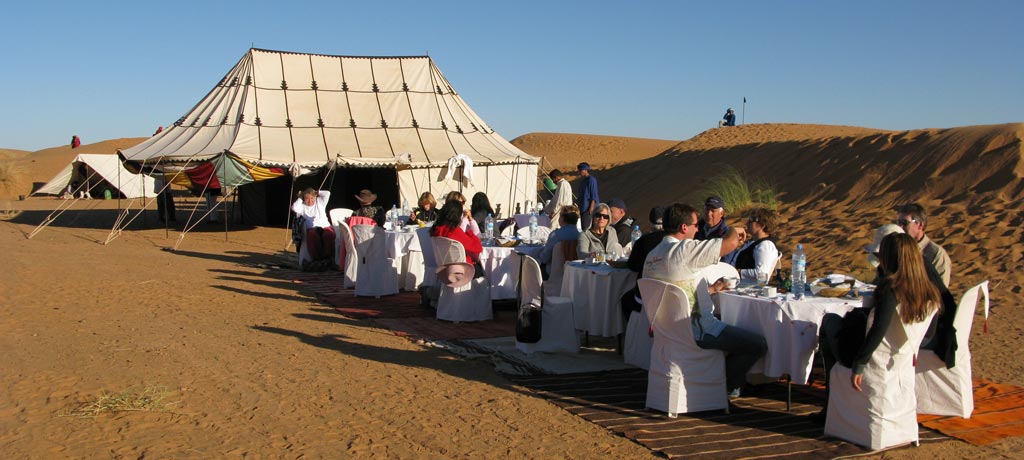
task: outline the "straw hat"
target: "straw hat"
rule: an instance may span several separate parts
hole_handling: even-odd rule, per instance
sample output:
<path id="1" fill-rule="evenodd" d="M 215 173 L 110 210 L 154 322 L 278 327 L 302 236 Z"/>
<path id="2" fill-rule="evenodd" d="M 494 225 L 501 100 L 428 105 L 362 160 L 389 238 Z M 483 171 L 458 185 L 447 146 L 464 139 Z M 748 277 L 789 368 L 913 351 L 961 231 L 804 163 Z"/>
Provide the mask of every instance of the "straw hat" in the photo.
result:
<path id="1" fill-rule="evenodd" d="M 868 254 L 867 258 L 870 264 L 876 267 L 880 264 L 875 254 L 879 251 L 881 242 L 887 235 L 894 233 L 904 233 L 903 229 L 897 225 L 893 224 L 886 224 L 881 226 L 876 230 L 873 241 L 870 245 L 865 246 L 864 249 Z"/>
<path id="2" fill-rule="evenodd" d="M 377 195 L 368 189 L 364 189 L 359 192 L 359 194 L 355 195 L 356 199 L 363 205 L 368 205 L 372 203 L 377 199 Z"/>

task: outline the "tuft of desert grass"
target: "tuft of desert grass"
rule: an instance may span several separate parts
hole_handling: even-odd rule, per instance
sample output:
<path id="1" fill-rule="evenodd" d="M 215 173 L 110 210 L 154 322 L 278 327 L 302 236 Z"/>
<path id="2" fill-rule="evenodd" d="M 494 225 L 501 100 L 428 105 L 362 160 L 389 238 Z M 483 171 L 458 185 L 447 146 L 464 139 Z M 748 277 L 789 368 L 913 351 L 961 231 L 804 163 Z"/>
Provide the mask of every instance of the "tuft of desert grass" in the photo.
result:
<path id="1" fill-rule="evenodd" d="M 725 165 L 719 174 L 711 177 L 707 182 L 702 192 L 703 197 L 714 195 L 720 196 L 725 202 L 730 215 L 740 215 L 742 211 L 756 207 L 766 207 L 777 211 L 779 203 L 778 198 L 779 193 L 776 187 L 769 181 L 763 178 L 749 177 L 731 166 Z"/>
<path id="2" fill-rule="evenodd" d="M 111 413 L 135 411 L 156 412 L 170 412 L 166 398 L 171 394 L 166 388 L 153 386 L 139 390 L 131 389 L 116 393 L 104 392 L 95 400 L 83 403 L 77 407 L 59 415 L 62 416 L 84 418 L 93 418 L 105 413 Z"/>

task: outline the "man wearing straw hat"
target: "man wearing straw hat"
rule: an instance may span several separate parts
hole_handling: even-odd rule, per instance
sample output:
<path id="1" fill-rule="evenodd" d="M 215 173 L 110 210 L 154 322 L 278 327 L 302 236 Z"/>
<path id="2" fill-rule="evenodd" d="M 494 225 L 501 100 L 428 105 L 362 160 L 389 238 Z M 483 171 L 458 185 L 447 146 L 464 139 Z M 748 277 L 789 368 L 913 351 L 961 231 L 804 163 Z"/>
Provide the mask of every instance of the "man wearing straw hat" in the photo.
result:
<path id="1" fill-rule="evenodd" d="M 362 189 L 355 197 L 359 202 L 361 207 L 353 212 L 353 216 L 368 217 L 374 219 L 378 226 L 384 226 L 385 218 L 385 210 L 380 206 L 371 205 L 376 199 L 378 195 L 367 189 Z"/>

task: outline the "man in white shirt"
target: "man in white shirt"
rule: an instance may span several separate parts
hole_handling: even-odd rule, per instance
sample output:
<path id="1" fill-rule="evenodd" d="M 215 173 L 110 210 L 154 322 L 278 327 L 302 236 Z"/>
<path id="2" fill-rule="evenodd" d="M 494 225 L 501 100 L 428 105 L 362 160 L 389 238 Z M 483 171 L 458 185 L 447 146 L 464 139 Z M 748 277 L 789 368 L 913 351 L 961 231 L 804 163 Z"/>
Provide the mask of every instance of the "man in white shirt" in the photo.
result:
<path id="1" fill-rule="evenodd" d="M 560 170 L 554 169 L 549 173 L 549 177 L 556 183 L 557 187 L 553 198 L 547 203 L 542 212 L 551 218 L 551 226 L 552 230 L 557 229 L 560 225 L 558 220 L 563 207 L 574 204 L 571 185 Z"/>
<path id="2" fill-rule="evenodd" d="M 943 283 L 948 287 L 951 279 L 952 270 L 950 257 L 942 247 L 928 238 L 925 232 L 927 221 L 927 215 L 924 207 L 917 203 L 913 203 L 897 207 L 898 216 L 897 223 L 905 232 L 917 241 L 926 262 L 933 266 L 942 279 Z"/>
<path id="3" fill-rule="evenodd" d="M 699 241 L 693 239 L 698 229 L 697 210 L 689 205 L 675 203 L 667 210 L 663 219 L 664 227 L 667 234 L 659 245 L 648 254 L 644 268 L 644 277 L 668 282 L 681 286 L 690 298 L 693 334 L 698 346 L 705 349 L 717 349 L 726 352 L 726 366 L 727 390 L 738 396 L 738 390 L 746 381 L 746 373 L 767 350 L 767 344 L 762 336 L 724 323 L 715 317 L 715 305 L 698 305 L 695 291 L 699 272 L 706 267 L 718 263 L 722 256 L 735 250 L 746 233 L 741 229 L 731 228 L 723 237 Z M 724 289 L 724 282 L 720 280 L 711 287 L 711 294 Z"/>

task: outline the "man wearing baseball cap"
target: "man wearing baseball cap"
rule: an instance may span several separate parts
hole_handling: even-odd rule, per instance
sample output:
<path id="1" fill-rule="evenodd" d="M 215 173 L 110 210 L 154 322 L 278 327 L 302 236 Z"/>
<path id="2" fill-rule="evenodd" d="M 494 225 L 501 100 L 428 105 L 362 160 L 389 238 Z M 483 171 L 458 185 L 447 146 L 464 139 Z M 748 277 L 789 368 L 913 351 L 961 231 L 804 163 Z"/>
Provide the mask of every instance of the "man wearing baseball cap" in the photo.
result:
<path id="1" fill-rule="evenodd" d="M 724 208 L 725 204 L 721 197 L 712 195 L 705 200 L 703 217 L 698 223 L 698 229 L 694 239 L 699 241 L 717 238 L 721 238 L 728 232 L 729 228 L 726 221 Z"/>
<path id="2" fill-rule="evenodd" d="M 580 210 L 581 218 L 581 228 L 585 231 L 591 226 L 593 211 L 600 202 L 600 198 L 598 192 L 598 187 L 596 178 L 590 174 L 590 165 L 584 161 L 578 164 L 577 169 L 581 177 L 579 192 L 577 195 L 578 199 L 577 204 Z"/>
<path id="3" fill-rule="evenodd" d="M 627 209 L 623 199 L 617 198 L 612 198 L 608 203 L 610 209 L 611 219 L 611 226 L 615 229 L 620 245 L 624 247 L 631 242 L 631 234 L 633 225 L 636 223 L 635 219 L 626 215 Z"/>

